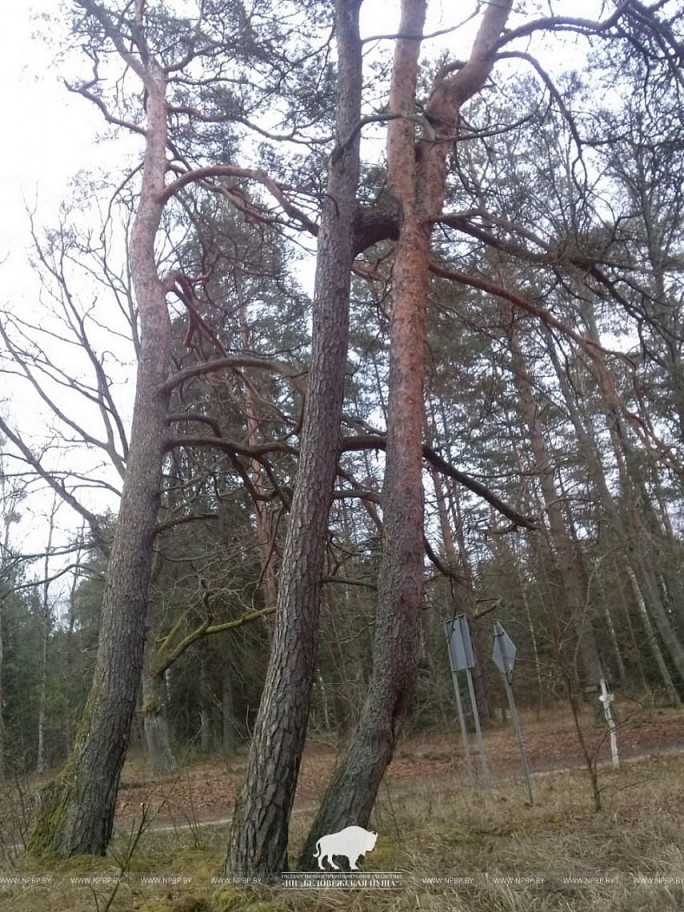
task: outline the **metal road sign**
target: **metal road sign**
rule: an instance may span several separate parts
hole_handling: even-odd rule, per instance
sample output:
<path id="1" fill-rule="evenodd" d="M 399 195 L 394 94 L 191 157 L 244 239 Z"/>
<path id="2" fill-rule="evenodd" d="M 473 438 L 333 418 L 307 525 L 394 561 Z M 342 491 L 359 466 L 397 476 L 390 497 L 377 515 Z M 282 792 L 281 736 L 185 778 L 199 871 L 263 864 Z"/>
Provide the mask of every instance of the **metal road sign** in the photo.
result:
<path id="1" fill-rule="evenodd" d="M 530 806 L 534 803 L 531 779 L 526 757 L 523 738 L 514 698 L 512 686 L 512 681 L 517 651 L 516 646 L 507 634 L 500 622 L 496 622 L 494 628 L 492 660 L 501 673 L 511 711 L 511 715 L 520 751 L 522 768 L 526 783 Z"/>
<path id="2" fill-rule="evenodd" d="M 469 779 L 472 784 L 475 780 L 475 772 L 470 751 L 469 741 L 460 692 L 458 672 L 465 671 L 473 716 L 479 747 L 482 772 L 485 783 L 490 786 L 490 778 L 485 753 L 471 670 L 477 665 L 467 617 L 463 614 L 444 621 L 458 713 Z"/>
<path id="3" fill-rule="evenodd" d="M 452 671 L 459 671 L 474 668 L 476 663 L 471 637 L 469 624 L 467 616 L 463 614 L 444 621 L 445 632 L 447 637 Z"/>
<path id="4" fill-rule="evenodd" d="M 517 652 L 517 648 L 502 626 L 500 622 L 496 622 L 494 629 L 492 660 L 500 672 L 510 678 L 513 673 Z"/>

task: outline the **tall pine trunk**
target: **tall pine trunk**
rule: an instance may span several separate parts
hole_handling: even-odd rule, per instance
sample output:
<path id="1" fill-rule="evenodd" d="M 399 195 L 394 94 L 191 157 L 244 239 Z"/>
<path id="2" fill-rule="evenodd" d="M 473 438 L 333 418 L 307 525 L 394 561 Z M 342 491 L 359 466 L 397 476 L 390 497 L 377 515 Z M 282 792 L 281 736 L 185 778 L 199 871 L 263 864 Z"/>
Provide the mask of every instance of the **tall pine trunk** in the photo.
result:
<path id="1" fill-rule="evenodd" d="M 390 367 L 385 478 L 383 488 L 383 553 L 380 571 L 372 674 L 367 699 L 348 754 L 330 784 L 304 846 L 300 864 L 310 868 L 317 838 L 349 825 L 367 825 L 383 774 L 390 762 L 411 703 L 417 676 L 420 624 L 423 596 L 423 526 L 422 437 L 425 424 L 424 385 L 431 232 L 434 221 L 441 214 L 446 188 L 446 157 L 456 130 L 461 105 L 482 87 L 494 61 L 491 51 L 506 22 L 511 0 L 487 7 L 468 62 L 454 76 L 438 79 L 424 112 L 430 128 L 416 145 L 415 120 L 419 57 L 427 0 L 404 0 L 393 64 L 387 149 L 389 186 L 400 205 L 399 235 L 393 268 L 390 331 Z"/>
<path id="2" fill-rule="evenodd" d="M 27 848 L 33 854 L 52 853 L 62 856 L 105 853 L 112 831 L 119 779 L 128 746 L 142 666 L 150 564 L 160 498 L 162 461 L 167 431 L 168 393 L 162 389 L 168 373 L 171 344 L 171 331 L 163 284 L 157 273 L 154 245 L 162 211 L 166 160 L 166 80 L 160 67 L 152 60 L 143 72 L 147 101 L 146 145 L 139 203 L 130 238 L 129 259 L 141 326 L 141 343 L 129 454 L 121 502 L 109 559 L 96 664 L 93 680 L 71 752 L 57 779 L 43 792 L 41 809 Z"/>
<path id="3" fill-rule="evenodd" d="M 236 802 L 226 861 L 226 872 L 274 877 L 287 868 L 288 827 L 305 739 L 317 659 L 321 583 L 329 513 L 338 460 L 340 425 L 347 358 L 349 299 L 359 172 L 359 123 L 362 79 L 362 51 L 358 23 L 360 0 L 335 0 L 335 28 L 338 56 L 337 147 L 332 156 L 319 233 L 314 299 L 311 367 L 309 372 L 298 471 L 281 568 L 272 651 L 250 751 L 247 778 Z"/>

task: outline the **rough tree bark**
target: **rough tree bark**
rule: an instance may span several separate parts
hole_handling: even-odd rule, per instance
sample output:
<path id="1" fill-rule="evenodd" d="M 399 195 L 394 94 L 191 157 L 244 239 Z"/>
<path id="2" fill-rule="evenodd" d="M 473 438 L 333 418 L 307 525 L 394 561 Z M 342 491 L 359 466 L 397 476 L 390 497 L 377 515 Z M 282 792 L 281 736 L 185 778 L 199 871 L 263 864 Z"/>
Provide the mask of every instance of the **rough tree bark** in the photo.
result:
<path id="1" fill-rule="evenodd" d="M 91 688 L 70 755 L 56 780 L 44 791 L 41 809 L 27 848 L 34 854 L 51 853 L 63 856 L 86 853 L 104 854 L 111 835 L 119 778 L 127 750 L 142 665 L 150 563 L 160 497 L 162 460 L 167 430 L 168 392 L 163 389 L 170 362 L 171 332 L 164 285 L 157 272 L 154 245 L 162 211 L 166 161 L 166 78 L 160 67 L 151 59 L 145 68 L 138 64 L 136 69 L 144 84 L 147 100 L 146 144 L 139 203 L 130 238 L 129 260 L 141 325 L 141 346 L 127 470 L 108 568 L 96 666 Z"/>
<path id="2" fill-rule="evenodd" d="M 383 496 L 384 532 L 372 676 L 362 716 L 347 756 L 331 782 L 305 844 L 301 859 L 302 867 L 312 866 L 315 843 L 320 836 L 352 824 L 365 826 L 409 709 L 416 681 L 420 624 L 423 596 L 423 539 L 422 438 L 425 419 L 423 394 L 431 237 L 433 222 L 441 214 L 446 190 L 446 160 L 456 134 L 461 105 L 481 89 L 494 62 L 493 48 L 505 25 L 511 5 L 510 0 L 487 6 L 468 62 L 454 74 L 438 76 L 424 113 L 426 126 L 418 144 L 415 131 L 418 64 L 427 0 L 404 0 L 393 64 L 387 146 L 389 186 L 400 205 L 399 237 L 393 267 L 387 448 Z"/>
<path id="3" fill-rule="evenodd" d="M 361 0 L 335 0 L 335 29 L 338 55 L 337 147 L 332 156 L 319 233 L 314 298 L 312 349 L 298 471 L 281 568 L 273 646 L 267 676 L 251 746 L 247 778 L 236 802 L 226 861 L 226 872 L 275 876 L 287 868 L 288 826 L 305 739 L 316 661 L 320 608 L 320 590 L 329 512 L 338 458 L 340 425 L 347 354 L 349 298 L 359 171 L 359 123 L 362 79 L 362 51 L 358 23 Z"/>

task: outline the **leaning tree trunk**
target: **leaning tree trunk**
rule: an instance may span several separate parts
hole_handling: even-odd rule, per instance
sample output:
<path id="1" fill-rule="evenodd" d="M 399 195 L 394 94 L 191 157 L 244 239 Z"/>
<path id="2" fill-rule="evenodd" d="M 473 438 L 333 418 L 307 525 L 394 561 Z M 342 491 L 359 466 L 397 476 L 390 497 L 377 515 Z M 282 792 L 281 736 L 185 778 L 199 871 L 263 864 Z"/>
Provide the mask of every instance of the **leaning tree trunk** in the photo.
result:
<path id="1" fill-rule="evenodd" d="M 162 390 L 167 376 L 171 345 L 171 331 L 163 284 L 156 270 L 154 244 L 163 206 L 166 134 L 165 76 L 153 60 L 142 74 L 147 95 L 147 137 L 140 199 L 131 234 L 129 253 L 132 277 L 140 314 L 141 347 L 127 469 L 108 567 L 95 673 L 71 753 L 57 779 L 44 791 L 41 809 L 27 848 L 33 854 L 52 853 L 63 856 L 85 853 L 104 855 L 111 835 L 119 780 L 128 745 L 142 665 L 150 563 L 160 498 L 162 460 L 165 442 L 168 393 Z"/>
<path id="2" fill-rule="evenodd" d="M 633 547 L 629 532 L 607 483 L 598 445 L 589 432 L 580 414 L 559 360 L 551 332 L 546 327 L 544 331 L 548 349 L 571 420 L 576 431 L 581 451 L 598 500 L 609 520 L 605 534 L 608 544 L 616 547 L 622 557 L 624 570 L 628 577 L 646 634 L 646 642 L 658 668 L 661 679 L 672 705 L 679 706 L 681 702 L 662 654 L 638 580 L 637 573 L 648 579 L 648 570 L 638 548 Z M 605 608 L 607 625 L 612 638 L 623 682 L 626 676 L 611 616 L 607 604 Z M 656 586 L 655 597 L 661 599 Z"/>
<path id="3" fill-rule="evenodd" d="M 309 373 L 298 472 L 282 562 L 272 652 L 250 751 L 247 778 L 236 803 L 226 862 L 226 872 L 274 877 L 287 867 L 288 826 L 305 739 L 317 654 L 320 607 L 320 590 L 329 512 L 338 459 L 339 435 L 347 354 L 349 300 L 359 163 L 359 123 L 361 96 L 362 50 L 358 26 L 360 0 L 336 0 L 336 34 L 338 53 L 337 147 L 332 157 L 318 240 L 311 364 Z"/>
<path id="4" fill-rule="evenodd" d="M 383 554 L 379 578 L 377 615 L 372 676 L 362 716 L 346 758 L 330 784 L 304 847 L 300 864 L 311 868 L 317 838 L 351 824 L 365 826 L 409 709 L 417 676 L 420 618 L 423 599 L 423 536 L 422 437 L 425 421 L 423 390 L 424 381 L 431 228 L 441 213 L 446 189 L 446 156 L 456 131 L 460 106 L 483 86 L 493 63 L 492 49 L 506 22 L 511 0 L 487 7 L 469 61 L 454 76 L 438 80 L 425 110 L 426 127 L 421 142 L 415 143 L 415 117 L 419 54 L 427 0 L 403 0 L 401 22 L 395 49 L 390 96 L 390 122 L 388 128 L 388 182 L 400 205 L 399 238 L 393 267 L 390 336 L 390 368 L 385 479 L 383 489 Z"/>
<path id="5" fill-rule="evenodd" d="M 581 660 L 582 669 L 572 669 L 584 685 L 597 685 L 603 676 L 603 671 L 591 615 L 587 603 L 587 592 L 582 580 L 584 575 L 578 561 L 575 545 L 567 526 L 554 480 L 551 459 L 538 418 L 538 411 L 533 395 L 532 382 L 528 373 L 514 321 L 509 330 L 512 372 L 519 399 L 521 414 L 529 430 L 530 440 L 554 551 L 554 558 L 562 588 L 564 615 L 560 622 L 573 624 L 577 638 L 577 651 Z M 568 660 L 569 664 L 575 665 L 573 649 L 573 658 Z"/>
<path id="6" fill-rule="evenodd" d="M 674 684 L 666 673 L 666 665 L 658 655 L 658 643 L 647 626 L 650 613 L 663 643 L 680 678 L 684 683 L 684 648 L 663 600 L 657 578 L 657 569 L 653 562 L 650 546 L 645 546 L 653 532 L 652 525 L 654 521 L 656 534 L 660 534 L 660 524 L 654 515 L 648 492 L 644 483 L 628 430 L 618 412 L 613 416 L 615 393 L 607 386 L 606 377 L 598 371 L 596 377 L 605 401 L 605 412 L 609 422 L 609 430 L 622 487 L 629 508 L 625 518 L 627 563 L 638 573 L 638 586 L 635 592 L 635 597 L 649 642 L 670 700 L 675 705 L 680 705 L 680 700 Z M 595 343 L 600 344 L 600 339 L 593 311 L 587 307 L 585 314 L 590 337 Z M 630 576 L 630 582 L 633 588 L 637 576 Z"/>
<path id="7" fill-rule="evenodd" d="M 425 359 L 425 346 L 414 341 L 425 337 L 425 308 L 414 308 L 413 302 L 426 296 L 420 292 L 427 282 L 429 231 L 415 219 L 410 228 L 404 226 L 394 265 L 387 450 L 383 496 L 384 546 L 379 581 L 373 671 L 364 709 L 347 758 L 330 784 L 304 850 L 301 865 L 311 867 L 315 845 L 320 836 L 350 824 L 367 824 L 382 777 L 391 759 L 397 739 L 410 706 L 417 675 L 420 622 L 423 597 L 423 507 L 421 438 L 423 426 L 422 387 Z M 405 445 L 418 440 L 418 446 Z"/>

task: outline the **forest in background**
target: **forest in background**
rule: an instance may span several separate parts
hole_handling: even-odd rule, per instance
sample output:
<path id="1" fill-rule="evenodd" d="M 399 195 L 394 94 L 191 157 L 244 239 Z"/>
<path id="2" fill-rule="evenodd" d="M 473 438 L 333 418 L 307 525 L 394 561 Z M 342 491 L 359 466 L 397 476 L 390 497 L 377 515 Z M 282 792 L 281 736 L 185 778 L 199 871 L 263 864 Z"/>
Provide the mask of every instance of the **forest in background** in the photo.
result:
<path id="1" fill-rule="evenodd" d="M 442 620 L 464 612 L 470 619 L 480 663 L 474 682 L 484 723 L 505 698 L 490 660 L 493 620 L 501 620 L 519 648 L 515 684 L 520 705 L 535 708 L 575 699 L 605 676 L 617 692 L 678 707 L 684 697 L 684 587 L 681 513 L 684 430 L 682 299 L 684 187 L 681 12 L 675 3 L 623 3 L 581 19 L 493 4 L 474 11 L 476 30 L 466 62 L 420 41 L 427 4 L 404 0 L 399 38 L 359 32 L 360 2 L 291 4 L 206 2 L 190 15 L 174 4 L 72 2 L 70 53 L 83 60 L 83 81 L 69 88 L 100 108 L 112 136 L 126 129 L 140 137 L 141 159 L 127 171 L 80 178 L 60 226 L 34 226 L 34 260 L 43 288 L 34 313 L 2 310 L 0 370 L 25 382 L 49 417 L 49 432 L 38 445 L 7 403 L 1 407 L 0 773 L 60 769 L 31 849 L 67 854 L 105 851 L 120 771 L 129 743 L 146 746 L 153 768 L 166 772 L 197 753 L 225 752 L 253 739 L 252 760 L 226 863 L 234 869 L 283 870 L 289 812 L 306 730 L 338 732 L 350 751 L 310 837 L 352 817 L 364 825 L 404 722 L 414 731 L 452 724 L 452 687 Z M 45 488 L 55 497 L 43 531 L 44 553 L 25 554 L 14 544 L 25 503 Z M 52 546 L 55 516 L 68 507 L 77 518 L 71 543 Z M 99 486 L 122 509 L 94 510 L 88 489 Z M 132 419 L 123 377 L 139 365 Z M 313 297 L 305 291 L 313 257 L 317 262 Z M 83 470 L 80 449 L 102 463 Z"/>

